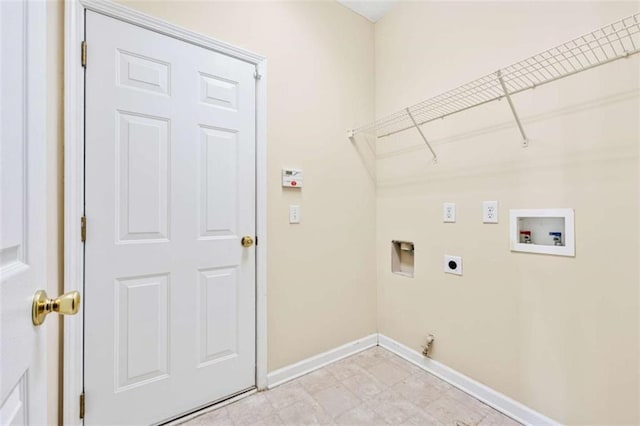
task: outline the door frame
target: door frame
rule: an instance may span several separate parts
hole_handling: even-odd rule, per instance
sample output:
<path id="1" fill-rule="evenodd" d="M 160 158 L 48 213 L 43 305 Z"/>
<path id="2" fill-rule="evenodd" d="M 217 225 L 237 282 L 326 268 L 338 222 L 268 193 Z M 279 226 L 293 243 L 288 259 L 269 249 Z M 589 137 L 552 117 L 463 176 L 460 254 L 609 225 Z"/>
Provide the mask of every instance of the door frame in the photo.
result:
<path id="1" fill-rule="evenodd" d="M 84 272 L 84 244 L 81 240 L 81 219 L 84 213 L 84 101 L 85 96 L 84 71 L 81 60 L 81 43 L 84 39 L 85 27 L 85 11 L 89 10 L 199 46 L 253 64 L 256 68 L 256 179 L 256 234 L 259 243 L 256 247 L 256 385 L 259 390 L 267 389 L 267 237 L 266 233 L 267 157 L 266 119 L 267 61 L 265 57 L 137 11 L 110 0 L 72 0 L 65 3 L 64 68 L 64 178 L 64 292 L 76 290 L 82 292 Z M 63 355 L 63 420 L 64 424 L 81 425 L 79 399 L 83 389 L 83 345 L 84 313 L 82 303 L 80 315 L 64 317 Z M 88 233 L 92 232 L 89 224 Z"/>

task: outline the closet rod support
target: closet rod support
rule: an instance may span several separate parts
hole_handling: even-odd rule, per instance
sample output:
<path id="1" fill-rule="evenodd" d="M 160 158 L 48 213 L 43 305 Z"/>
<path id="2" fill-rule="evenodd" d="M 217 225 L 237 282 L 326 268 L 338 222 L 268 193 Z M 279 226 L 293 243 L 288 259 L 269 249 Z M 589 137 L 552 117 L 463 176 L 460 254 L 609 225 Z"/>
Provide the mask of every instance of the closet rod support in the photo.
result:
<path id="1" fill-rule="evenodd" d="M 409 108 L 405 108 L 408 115 L 413 123 L 414 126 L 418 131 L 420 135 L 431 152 L 433 156 L 433 162 L 437 164 L 437 156 L 435 152 L 419 126 L 416 121 Z"/>
<path id="2" fill-rule="evenodd" d="M 504 82 L 502 74 L 499 69 L 496 74 L 500 83 L 509 106 L 511 110 L 517 125 L 523 139 L 522 146 L 524 147 L 528 147 L 528 140 L 525 133 L 519 117 L 511 99 L 510 95 Z"/>

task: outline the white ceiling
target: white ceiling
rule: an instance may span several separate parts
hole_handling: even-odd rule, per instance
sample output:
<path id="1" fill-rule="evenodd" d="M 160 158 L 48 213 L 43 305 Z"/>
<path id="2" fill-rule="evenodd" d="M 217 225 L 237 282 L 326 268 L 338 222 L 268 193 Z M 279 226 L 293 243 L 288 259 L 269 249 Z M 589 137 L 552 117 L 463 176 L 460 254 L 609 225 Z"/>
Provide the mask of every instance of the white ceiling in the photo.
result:
<path id="1" fill-rule="evenodd" d="M 362 16 L 366 18 L 372 22 L 376 22 L 392 9 L 397 0 L 359 0 L 361 1 L 353 0 L 336 0 L 341 4 Z"/>

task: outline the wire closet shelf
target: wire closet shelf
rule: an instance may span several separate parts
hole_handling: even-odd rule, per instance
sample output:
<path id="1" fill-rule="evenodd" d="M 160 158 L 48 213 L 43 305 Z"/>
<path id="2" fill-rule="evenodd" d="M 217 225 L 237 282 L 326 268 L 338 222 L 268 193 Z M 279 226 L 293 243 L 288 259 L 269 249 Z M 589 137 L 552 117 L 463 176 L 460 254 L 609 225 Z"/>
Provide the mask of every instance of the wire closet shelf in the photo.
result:
<path id="1" fill-rule="evenodd" d="M 435 154 L 419 126 L 502 98 L 507 99 L 526 146 L 527 140 L 518 116 L 511 100 L 510 96 L 581 72 L 640 52 L 640 12 L 610 24 L 484 76 L 368 124 L 348 131 L 349 139 L 360 133 L 373 134 L 379 138 L 390 136 L 416 127 L 435 158 Z"/>

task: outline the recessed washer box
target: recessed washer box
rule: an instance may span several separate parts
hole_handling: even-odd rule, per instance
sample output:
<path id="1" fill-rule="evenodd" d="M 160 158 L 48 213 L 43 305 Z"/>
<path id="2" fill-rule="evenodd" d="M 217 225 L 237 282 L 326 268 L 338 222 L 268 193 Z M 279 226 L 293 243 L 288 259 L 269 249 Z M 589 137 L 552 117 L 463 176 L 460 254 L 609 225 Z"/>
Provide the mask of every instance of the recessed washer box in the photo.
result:
<path id="1" fill-rule="evenodd" d="M 566 207 L 561 209 L 528 209 L 510 210 L 510 245 L 511 251 L 564 256 L 575 256 L 574 215 L 574 210 Z"/>

